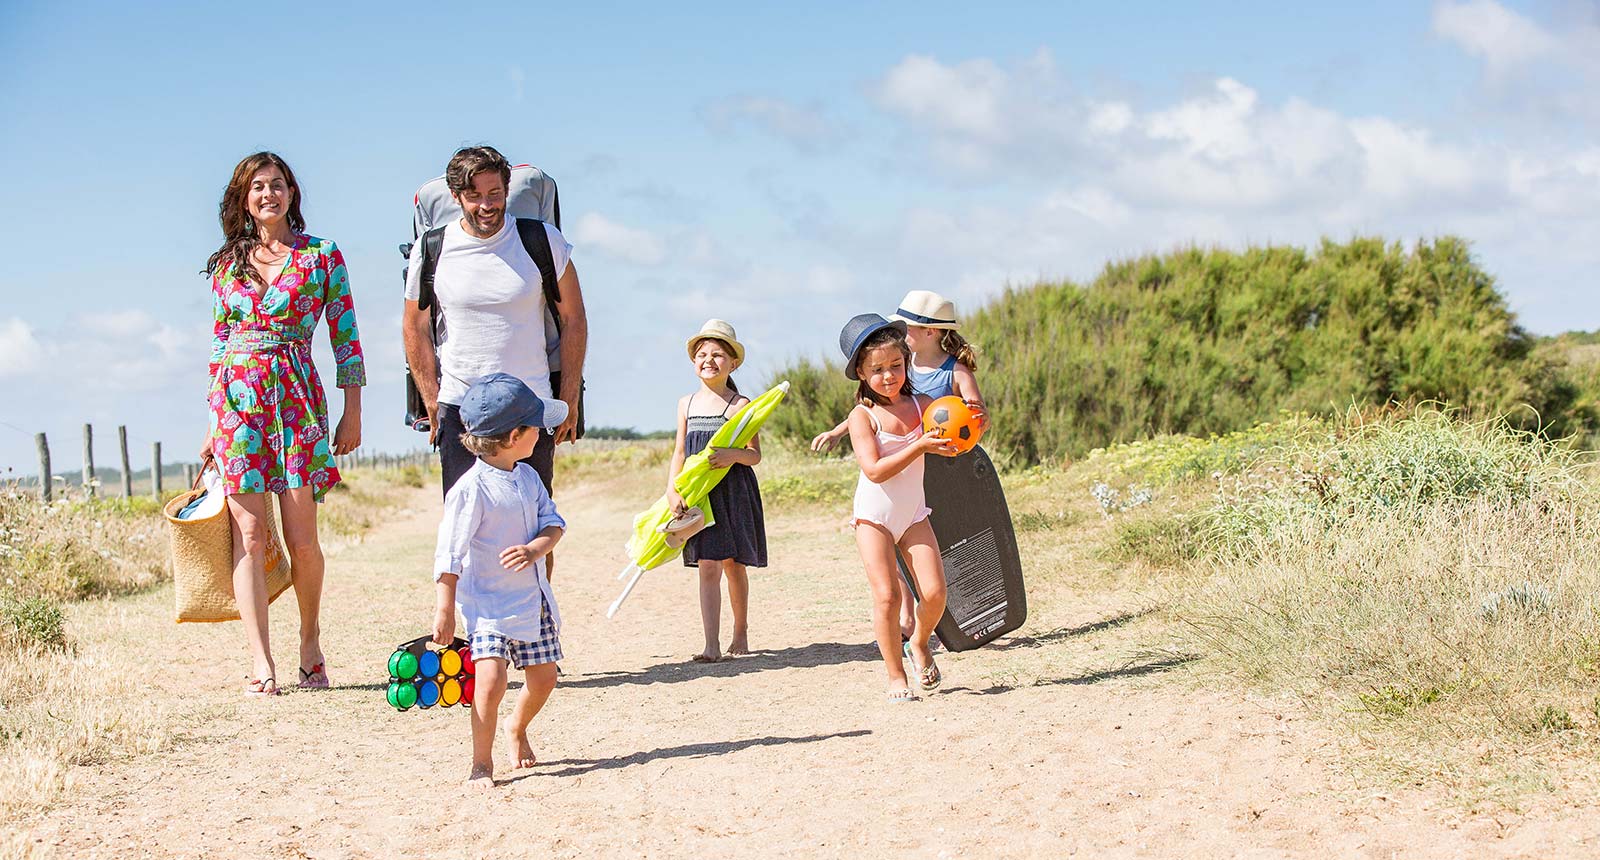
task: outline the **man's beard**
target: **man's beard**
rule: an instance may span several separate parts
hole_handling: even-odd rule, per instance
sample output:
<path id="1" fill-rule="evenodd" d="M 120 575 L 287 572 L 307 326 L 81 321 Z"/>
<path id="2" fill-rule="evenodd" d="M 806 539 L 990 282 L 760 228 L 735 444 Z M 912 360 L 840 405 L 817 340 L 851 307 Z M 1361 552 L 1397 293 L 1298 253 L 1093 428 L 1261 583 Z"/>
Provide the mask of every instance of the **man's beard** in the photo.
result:
<path id="1" fill-rule="evenodd" d="M 498 232 L 504 226 L 505 210 L 502 208 L 494 212 L 492 216 L 482 210 L 477 211 L 472 218 L 474 226 L 485 235 L 491 235 Z"/>

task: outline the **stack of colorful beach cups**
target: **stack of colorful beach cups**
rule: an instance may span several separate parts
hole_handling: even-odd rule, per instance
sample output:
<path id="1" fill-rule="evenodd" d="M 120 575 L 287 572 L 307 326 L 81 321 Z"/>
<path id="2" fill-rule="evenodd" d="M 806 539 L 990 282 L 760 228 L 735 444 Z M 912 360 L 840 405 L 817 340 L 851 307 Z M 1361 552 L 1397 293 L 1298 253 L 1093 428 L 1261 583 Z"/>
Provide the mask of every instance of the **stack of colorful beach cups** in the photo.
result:
<path id="1" fill-rule="evenodd" d="M 449 646 L 436 650 L 429 649 L 430 636 L 424 636 L 398 646 L 388 660 L 389 682 L 386 689 L 386 699 L 391 706 L 404 712 L 414 706 L 426 709 L 437 705 L 445 707 L 460 705 L 470 707 L 474 689 L 473 663 L 469 643 L 457 637 Z"/>

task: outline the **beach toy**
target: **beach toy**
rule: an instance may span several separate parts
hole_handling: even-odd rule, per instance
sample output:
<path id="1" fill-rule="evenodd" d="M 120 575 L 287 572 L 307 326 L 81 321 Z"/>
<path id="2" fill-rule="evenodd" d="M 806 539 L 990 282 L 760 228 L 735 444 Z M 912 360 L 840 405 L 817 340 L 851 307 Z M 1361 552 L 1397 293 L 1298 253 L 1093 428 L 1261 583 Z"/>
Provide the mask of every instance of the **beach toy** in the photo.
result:
<path id="1" fill-rule="evenodd" d="M 784 380 L 744 406 L 713 434 L 705 449 L 687 458 L 682 469 L 674 480 L 674 488 L 690 508 L 698 508 L 704 520 L 704 527 L 711 527 L 715 522 L 706 500 L 710 490 L 718 484 L 728 470 L 711 468 L 708 459 L 712 448 L 745 447 L 788 392 L 789 383 Z M 682 552 L 682 541 L 669 541 L 669 534 L 659 529 L 674 518 L 668 498 L 664 494 L 655 504 L 633 519 L 633 535 L 626 544 L 630 562 L 618 575 L 618 579 L 631 578 L 605 614 L 612 618 L 645 572 L 672 560 Z"/>
<path id="2" fill-rule="evenodd" d="M 456 637 L 450 646 L 434 649 L 428 647 L 432 636 L 424 636 L 398 646 L 386 662 L 390 680 L 385 689 L 385 697 L 389 705 L 401 711 L 417 706 L 425 709 L 438 705 L 445 707 L 456 705 L 470 706 L 473 687 L 473 663 L 468 642 Z"/>
<path id="3" fill-rule="evenodd" d="M 951 395 L 935 399 L 923 412 L 923 430 L 937 431 L 940 436 L 950 441 L 956 450 L 956 455 L 965 453 L 978 444 L 983 432 L 983 427 L 977 415 L 959 396 Z"/>

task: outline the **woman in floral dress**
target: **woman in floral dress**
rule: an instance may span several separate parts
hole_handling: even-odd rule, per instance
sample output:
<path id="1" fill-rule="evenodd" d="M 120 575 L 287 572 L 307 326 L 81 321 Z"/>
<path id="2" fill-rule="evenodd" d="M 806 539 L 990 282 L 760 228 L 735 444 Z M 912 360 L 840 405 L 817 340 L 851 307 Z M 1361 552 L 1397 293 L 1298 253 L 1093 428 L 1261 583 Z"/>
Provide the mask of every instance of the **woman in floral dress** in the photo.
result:
<path id="1" fill-rule="evenodd" d="M 300 618 L 299 687 L 322 688 L 329 686 L 320 643 L 319 610 L 324 564 L 317 533 L 316 505 L 340 478 L 333 457 L 354 451 L 361 443 L 360 392 L 366 378 L 345 264 L 334 242 L 305 234 L 301 190 L 287 164 L 275 154 L 264 152 L 249 156 L 237 165 L 219 208 L 225 243 L 207 262 L 205 273 L 211 276 L 216 323 L 210 365 L 210 432 L 204 456 L 215 458 L 223 476 L 233 528 L 235 594 L 255 665 L 244 692 L 253 696 L 275 695 L 279 688 L 269 642 L 265 572 L 267 492 L 278 494 Z M 344 410 L 330 441 L 326 396 L 311 356 L 311 338 L 318 320 L 326 318 L 337 366 L 335 383 L 344 393 Z"/>

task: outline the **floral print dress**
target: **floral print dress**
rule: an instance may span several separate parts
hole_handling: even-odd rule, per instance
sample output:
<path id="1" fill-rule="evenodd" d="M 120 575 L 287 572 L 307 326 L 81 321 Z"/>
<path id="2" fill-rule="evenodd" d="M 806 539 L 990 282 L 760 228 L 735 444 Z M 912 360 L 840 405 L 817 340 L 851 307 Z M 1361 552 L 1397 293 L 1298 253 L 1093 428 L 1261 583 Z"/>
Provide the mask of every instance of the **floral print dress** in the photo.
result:
<path id="1" fill-rule="evenodd" d="M 340 478 L 331 453 L 326 396 L 311 356 L 311 338 L 319 317 L 327 320 L 337 367 L 336 382 L 339 387 L 365 386 L 365 372 L 345 263 L 333 241 L 298 234 L 280 273 L 263 291 L 234 265 L 217 271 L 213 277 L 215 327 L 210 364 L 212 382 L 209 393 L 213 453 L 221 467 L 227 494 L 281 492 L 310 485 L 318 502 Z"/>

